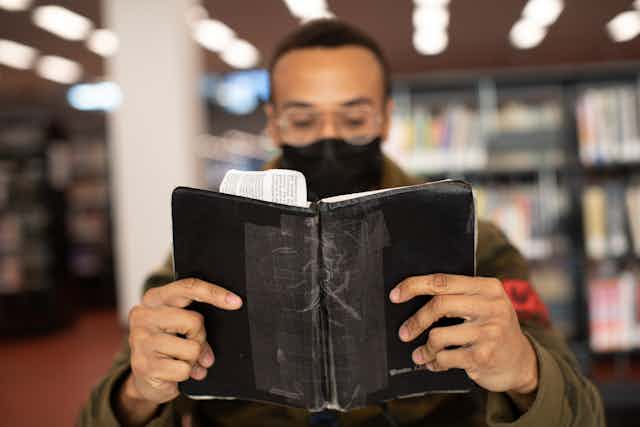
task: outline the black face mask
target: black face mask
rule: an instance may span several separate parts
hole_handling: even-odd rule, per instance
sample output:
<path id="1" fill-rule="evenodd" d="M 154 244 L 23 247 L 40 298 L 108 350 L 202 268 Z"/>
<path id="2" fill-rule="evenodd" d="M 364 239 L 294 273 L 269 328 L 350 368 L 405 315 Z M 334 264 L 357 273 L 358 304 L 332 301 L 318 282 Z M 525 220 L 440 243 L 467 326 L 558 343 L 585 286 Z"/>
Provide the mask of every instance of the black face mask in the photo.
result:
<path id="1" fill-rule="evenodd" d="M 282 146 L 282 159 L 279 167 L 301 171 L 306 177 L 309 201 L 315 201 L 327 197 L 370 190 L 379 187 L 382 171 L 381 137 L 376 137 L 369 143 L 362 145 L 352 145 L 341 139 L 323 139 L 306 146 L 294 146 L 286 144 Z"/>

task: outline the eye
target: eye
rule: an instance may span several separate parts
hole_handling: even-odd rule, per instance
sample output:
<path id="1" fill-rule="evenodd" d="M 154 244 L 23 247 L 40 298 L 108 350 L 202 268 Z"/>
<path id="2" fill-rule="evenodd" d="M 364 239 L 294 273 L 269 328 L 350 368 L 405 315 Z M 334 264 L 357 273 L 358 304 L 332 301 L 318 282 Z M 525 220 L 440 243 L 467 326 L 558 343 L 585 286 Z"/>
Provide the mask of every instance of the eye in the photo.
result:
<path id="1" fill-rule="evenodd" d="M 345 122 L 348 126 L 353 127 L 357 127 L 362 126 L 366 123 L 366 119 L 362 118 L 353 118 L 347 117 L 346 119 L 345 117 Z"/>
<path id="2" fill-rule="evenodd" d="M 342 115 L 342 122 L 345 127 L 353 128 L 357 128 L 365 126 L 368 122 L 368 118 L 367 115 L 360 113 L 350 113 Z"/>
<path id="3" fill-rule="evenodd" d="M 311 117 L 307 118 L 298 118 L 290 120 L 290 124 L 293 128 L 300 129 L 308 129 L 314 127 L 315 123 L 315 120 Z"/>

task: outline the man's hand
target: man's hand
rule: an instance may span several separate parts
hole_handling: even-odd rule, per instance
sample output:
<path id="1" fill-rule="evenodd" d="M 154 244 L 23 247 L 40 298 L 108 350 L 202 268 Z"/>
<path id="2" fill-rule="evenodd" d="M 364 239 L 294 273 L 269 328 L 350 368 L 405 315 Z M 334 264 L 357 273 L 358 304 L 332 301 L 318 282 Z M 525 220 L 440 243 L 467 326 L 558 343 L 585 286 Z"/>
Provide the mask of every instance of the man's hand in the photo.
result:
<path id="1" fill-rule="evenodd" d="M 440 371 L 452 368 L 461 368 L 479 385 L 488 390 L 498 392 L 508 392 L 515 397 L 519 395 L 531 395 L 538 387 L 537 359 L 531 344 L 521 331 L 516 314 L 511 302 L 498 279 L 435 274 L 424 276 L 416 276 L 405 279 L 390 292 L 390 300 L 395 303 L 403 303 L 419 295 L 432 295 L 433 298 L 404 323 L 399 330 L 400 339 L 406 342 L 413 340 L 442 317 L 458 317 L 466 320 L 462 324 L 435 328 L 430 331 L 427 343 L 416 348 L 412 355 L 413 361 L 433 371 Z M 450 346 L 462 346 L 454 349 L 446 349 Z"/>
<path id="2" fill-rule="evenodd" d="M 210 304 L 221 309 L 234 310 L 241 307 L 242 301 L 238 296 L 218 286 L 195 279 L 183 279 L 161 287 L 153 288 L 146 292 L 141 303 L 131 310 L 129 316 L 129 342 L 131 350 L 131 374 L 120 390 L 118 402 L 118 412 L 123 420 L 132 425 L 143 423 L 152 416 L 159 404 L 172 400 L 179 394 L 177 383 L 190 378 L 201 380 L 207 376 L 207 369 L 214 363 L 214 354 L 207 342 L 202 316 L 198 313 L 184 308 L 193 301 L 197 301 Z"/>

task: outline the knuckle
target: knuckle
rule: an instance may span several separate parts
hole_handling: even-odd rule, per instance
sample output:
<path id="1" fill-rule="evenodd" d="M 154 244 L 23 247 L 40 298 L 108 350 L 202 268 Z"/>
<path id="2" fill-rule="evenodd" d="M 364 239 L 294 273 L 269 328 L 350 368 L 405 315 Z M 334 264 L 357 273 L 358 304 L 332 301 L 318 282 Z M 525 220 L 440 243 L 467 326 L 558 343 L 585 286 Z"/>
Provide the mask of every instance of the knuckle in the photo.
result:
<path id="1" fill-rule="evenodd" d="M 177 370 L 176 374 L 177 372 L 178 381 L 183 381 L 187 380 L 190 376 L 192 366 L 184 362 L 178 364 Z"/>
<path id="2" fill-rule="evenodd" d="M 407 324 L 408 329 L 410 333 L 412 336 L 418 333 L 418 331 L 424 326 L 422 326 L 424 322 L 423 318 L 423 314 L 421 312 L 417 312 L 415 315 L 408 319 Z"/>
<path id="3" fill-rule="evenodd" d="M 140 305 L 134 305 L 129 312 L 128 317 L 128 322 L 130 326 L 131 327 L 132 327 L 138 324 L 143 316 L 144 308 Z"/>
<path id="4" fill-rule="evenodd" d="M 473 354 L 473 358 L 474 362 L 477 366 L 485 366 L 489 365 L 492 356 L 492 352 L 489 347 L 485 346 L 481 346 L 483 347 L 476 348 Z"/>
<path id="5" fill-rule="evenodd" d="M 443 369 L 448 368 L 448 360 L 447 355 L 443 352 L 438 352 L 435 356 L 435 361 L 438 367 Z"/>
<path id="6" fill-rule="evenodd" d="M 144 375 L 147 371 L 149 366 L 147 359 L 143 357 L 133 355 L 135 356 L 132 356 L 130 361 L 131 365 L 131 368 L 133 372 L 139 375 Z"/>
<path id="7" fill-rule="evenodd" d="M 184 288 L 188 290 L 191 290 L 197 287 L 197 280 L 194 278 L 186 278 L 182 283 Z"/>
<path id="8" fill-rule="evenodd" d="M 433 274 L 431 277 L 431 284 L 433 288 L 439 291 L 443 291 L 447 290 L 449 284 L 448 283 L 448 279 L 447 275 L 440 273 L 436 273 L 438 274 Z"/>
<path id="9" fill-rule="evenodd" d="M 150 303 L 153 299 L 155 299 L 159 291 L 159 288 L 152 288 L 148 290 L 147 290 L 143 296 L 142 301 L 146 304 Z"/>
<path id="10" fill-rule="evenodd" d="M 198 333 L 203 327 L 204 319 L 203 315 L 197 312 L 190 310 L 186 310 L 187 317 L 186 318 L 186 322 L 189 329 L 194 332 L 194 334 Z"/>
<path id="11" fill-rule="evenodd" d="M 187 340 L 186 343 L 186 354 L 189 361 L 194 362 L 197 360 L 201 353 L 203 349 L 202 345 L 199 343 L 195 341 L 191 340 Z"/>
<path id="12" fill-rule="evenodd" d="M 436 296 L 431 299 L 430 303 L 432 311 L 436 314 L 437 317 L 440 317 L 445 314 L 444 311 L 445 300 L 443 296 Z"/>
<path id="13" fill-rule="evenodd" d="M 434 328 L 436 329 L 432 329 L 429 333 L 429 336 L 427 344 L 429 345 L 431 349 L 436 350 L 442 348 L 443 340 L 444 337 L 441 328 Z"/>
<path id="14" fill-rule="evenodd" d="M 493 325 L 486 325 L 484 328 L 484 335 L 488 338 L 492 340 L 497 340 L 500 336 L 501 335 L 499 326 Z"/>
<path id="15" fill-rule="evenodd" d="M 210 297 L 214 299 L 214 301 L 222 300 L 224 297 L 224 291 L 220 288 L 218 286 L 212 285 L 207 285 L 205 288 Z"/>

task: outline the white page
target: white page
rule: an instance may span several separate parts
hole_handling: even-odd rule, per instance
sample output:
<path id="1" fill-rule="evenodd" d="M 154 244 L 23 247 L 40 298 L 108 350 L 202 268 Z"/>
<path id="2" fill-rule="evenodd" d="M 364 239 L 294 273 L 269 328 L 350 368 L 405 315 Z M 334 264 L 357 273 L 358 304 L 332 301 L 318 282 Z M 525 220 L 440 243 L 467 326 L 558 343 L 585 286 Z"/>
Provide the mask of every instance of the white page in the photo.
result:
<path id="1" fill-rule="evenodd" d="M 261 200 L 294 206 L 309 207 L 310 203 L 307 200 L 306 180 L 303 174 L 298 171 L 283 169 L 272 169 L 264 171 L 244 171 L 231 169 L 227 171 L 220 186 L 220 192 L 230 194 Z"/>

